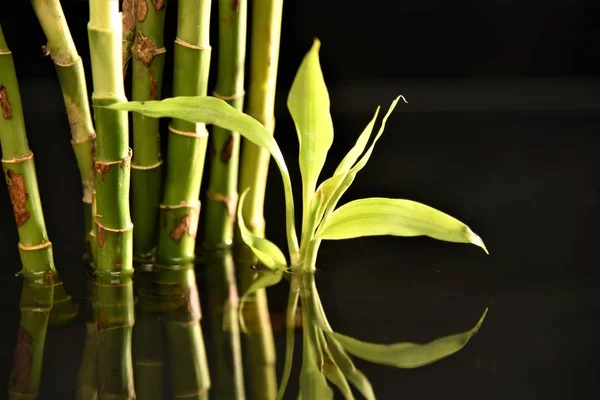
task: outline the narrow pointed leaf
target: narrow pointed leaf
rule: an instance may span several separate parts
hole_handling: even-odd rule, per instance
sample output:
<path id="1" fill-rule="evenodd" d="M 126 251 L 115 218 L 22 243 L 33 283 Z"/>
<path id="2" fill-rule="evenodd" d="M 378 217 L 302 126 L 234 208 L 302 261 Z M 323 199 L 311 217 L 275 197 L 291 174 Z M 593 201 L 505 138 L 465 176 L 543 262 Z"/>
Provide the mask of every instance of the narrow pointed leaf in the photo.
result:
<path id="1" fill-rule="evenodd" d="M 303 365 L 300 374 L 300 391 L 302 398 L 306 399 L 333 400 L 333 390 L 328 385 L 325 377 L 317 368 L 316 364 L 313 362 L 308 362 L 308 365 Z"/>
<path id="2" fill-rule="evenodd" d="M 410 343 L 398 343 L 389 345 L 364 342 L 338 333 L 327 333 L 327 335 L 333 336 L 350 353 L 359 358 L 379 364 L 388 365 L 400 368 L 414 368 L 424 366 L 449 356 L 457 352 L 465 346 L 468 342 L 479 330 L 487 313 L 487 308 L 474 328 L 468 331 L 461 333 L 440 338 L 426 344 Z"/>
<path id="3" fill-rule="evenodd" d="M 367 377 L 359 370 L 355 366 L 352 360 L 338 341 L 333 336 L 329 335 L 327 339 L 329 350 L 334 362 L 335 362 L 348 381 L 353 384 L 366 400 L 375 400 L 376 398 L 371 384 Z"/>
<path id="4" fill-rule="evenodd" d="M 285 256 L 281 250 L 275 244 L 268 240 L 258 236 L 251 232 L 246 226 L 243 219 L 242 211 L 244 201 L 250 188 L 247 188 L 240 197 L 237 212 L 237 218 L 242 240 L 253 252 L 263 266 L 273 271 L 285 269 L 287 264 Z"/>
<path id="5" fill-rule="evenodd" d="M 240 328 L 244 333 L 249 333 L 245 321 L 243 310 L 248 297 L 260 290 L 278 284 L 282 280 L 284 269 L 274 271 L 270 270 L 264 270 L 258 271 L 257 277 L 255 279 L 248 288 L 241 298 L 238 309 Z"/>
<path id="6" fill-rule="evenodd" d="M 303 189 L 303 203 L 306 211 L 315 189 L 318 178 L 326 159 L 327 153 L 333 141 L 333 126 L 330 111 L 330 103 L 329 96 L 320 65 L 319 56 L 320 43 L 316 38 L 313 45 L 304 58 L 294 80 L 286 103 L 296 126 L 300 148 L 299 163 L 302 177 Z"/>
<path id="7" fill-rule="evenodd" d="M 469 243 L 481 247 L 487 254 L 487 250 L 481 238 L 477 235 L 466 225 L 453 217 L 426 205 L 409 200 L 381 198 L 369 198 L 352 201 L 335 210 L 319 229 L 316 236 L 321 239 L 340 240 L 368 236 L 389 235 L 410 237 L 415 236 L 428 236 L 439 240 L 458 243 Z"/>
<path id="8" fill-rule="evenodd" d="M 156 101 L 117 103 L 106 107 L 109 108 L 137 112 L 155 118 L 166 117 L 180 119 L 195 123 L 211 124 L 231 131 L 238 132 L 245 138 L 258 146 L 267 150 L 273 157 L 281 173 L 285 193 L 286 209 L 286 219 L 288 242 L 291 254 L 296 254 L 298 250 L 298 242 L 295 230 L 293 193 L 289 173 L 281 151 L 274 138 L 260 122 L 248 115 L 236 109 L 219 98 L 198 96 L 194 97 L 187 97 L 183 96 Z"/>
<path id="9" fill-rule="evenodd" d="M 346 378 L 339 368 L 335 364 L 331 363 L 325 363 L 323 367 L 323 373 L 326 378 L 338 388 L 345 400 L 355 400 L 354 396 Z"/>
<path id="10" fill-rule="evenodd" d="M 371 135 L 381 107 L 377 107 L 375 114 L 373 118 L 365 128 L 357 140 L 356 144 L 353 147 L 342 160 L 336 169 L 333 175 L 343 174 L 349 171 L 350 169 L 356 162 L 365 149 Z"/>

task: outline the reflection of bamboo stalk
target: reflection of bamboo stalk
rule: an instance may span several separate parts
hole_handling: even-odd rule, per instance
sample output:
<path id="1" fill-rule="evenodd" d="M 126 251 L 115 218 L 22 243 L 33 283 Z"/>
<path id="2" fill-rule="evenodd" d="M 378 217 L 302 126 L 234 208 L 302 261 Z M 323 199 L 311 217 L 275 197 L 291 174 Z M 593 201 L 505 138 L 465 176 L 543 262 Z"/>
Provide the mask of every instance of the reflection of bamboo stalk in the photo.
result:
<path id="1" fill-rule="evenodd" d="M 97 400 L 97 342 L 96 327 L 93 306 L 96 300 L 95 287 L 95 279 L 92 271 L 89 272 L 87 283 L 87 300 L 84 306 L 83 313 L 86 331 L 84 341 L 83 350 L 77 377 L 76 400 Z"/>
<path id="2" fill-rule="evenodd" d="M 193 264 L 173 266 L 154 265 L 153 277 L 154 291 L 159 298 L 163 317 L 166 341 L 170 367 L 170 376 L 174 392 L 176 398 L 207 400 L 210 386 L 210 378 L 206 361 L 206 352 L 200 324 L 201 312 Z"/>
<path id="3" fill-rule="evenodd" d="M 154 291 L 152 281 L 152 272 L 138 269 L 134 281 L 134 285 L 137 296 L 136 311 L 136 323 L 133 330 L 133 351 L 135 385 L 137 398 L 151 400 L 164 398 L 164 333 L 160 316 L 161 300 Z"/>
<path id="4" fill-rule="evenodd" d="M 245 399 L 245 393 L 242 367 L 240 333 L 238 317 L 238 295 L 233 260 L 230 249 L 209 252 L 205 252 L 205 268 L 207 281 L 211 283 L 207 287 L 208 304 L 210 304 L 208 312 L 212 334 L 209 351 L 213 357 L 211 357 L 211 372 L 213 383 L 212 396 L 216 399 Z"/>

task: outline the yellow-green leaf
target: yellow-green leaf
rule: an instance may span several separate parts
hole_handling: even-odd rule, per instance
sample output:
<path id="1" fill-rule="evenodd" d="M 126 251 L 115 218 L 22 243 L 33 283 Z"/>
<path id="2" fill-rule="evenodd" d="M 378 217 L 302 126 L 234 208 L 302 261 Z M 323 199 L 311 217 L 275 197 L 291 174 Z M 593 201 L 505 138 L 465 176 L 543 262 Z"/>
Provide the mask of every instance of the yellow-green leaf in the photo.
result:
<path id="1" fill-rule="evenodd" d="M 285 193 L 286 211 L 287 237 L 291 255 L 298 253 L 298 240 L 296 235 L 294 217 L 294 205 L 291 181 L 287 167 L 279 147 L 273 136 L 269 132 L 260 122 L 248 115 L 236 109 L 221 99 L 201 96 L 189 97 L 182 96 L 156 101 L 117 103 L 105 107 L 114 109 L 137 112 L 155 118 L 166 117 L 180 119 L 195 123 L 211 124 L 231 131 L 238 132 L 245 138 L 258 146 L 267 150 L 273 157 L 281 173 Z"/>
<path id="2" fill-rule="evenodd" d="M 415 236 L 428 236 L 439 240 L 458 243 L 469 243 L 481 247 L 487 254 L 487 250 L 481 238 L 477 235 L 466 225 L 453 217 L 426 205 L 409 200 L 381 198 L 368 198 L 353 201 L 346 204 L 334 211 L 328 219 L 324 221 L 317 231 L 316 237 L 320 239 L 340 240 L 368 236 L 389 235 L 410 237 Z"/>
<path id="3" fill-rule="evenodd" d="M 305 365 L 303 361 L 300 376 L 300 393 L 303 399 L 326 400 L 333 400 L 333 390 L 328 385 L 325 376 L 318 369 L 315 363 L 311 360 L 307 361 Z"/>
<path id="4" fill-rule="evenodd" d="M 313 45 L 304 58 L 294 80 L 288 97 L 287 104 L 295 124 L 299 143 L 299 164 L 302 177 L 303 191 L 303 206 L 306 213 L 308 207 L 321 171 L 326 159 L 327 153 L 333 141 L 333 126 L 330 111 L 330 103 L 328 91 L 325 83 L 319 60 L 319 53 L 320 43 L 316 38 Z"/>
<path id="5" fill-rule="evenodd" d="M 259 290 L 278 284 L 282 280 L 284 269 L 278 269 L 276 270 L 264 270 L 258 271 L 257 276 L 248 288 L 241 298 L 238 308 L 240 328 L 244 333 L 250 333 L 246 326 L 243 312 L 245 304 L 249 297 Z"/>
<path id="6" fill-rule="evenodd" d="M 244 201 L 248 193 L 249 189 L 246 189 L 240 197 L 237 212 L 237 218 L 242 240 L 253 252 L 263 266 L 273 271 L 285 269 L 287 264 L 285 256 L 281 250 L 273 243 L 267 239 L 256 235 L 247 228 L 244 222 L 242 212 Z"/>
<path id="7" fill-rule="evenodd" d="M 465 332 L 444 337 L 437 339 L 425 344 L 412 343 L 408 342 L 388 345 L 364 342 L 341 334 L 332 332 L 326 333 L 327 335 L 335 337 L 348 352 L 359 358 L 379 364 L 388 365 L 400 368 L 414 368 L 423 366 L 434 362 L 451 355 L 457 352 L 465 346 L 468 342 L 479 330 L 487 313 L 487 308 L 475 327 Z"/>

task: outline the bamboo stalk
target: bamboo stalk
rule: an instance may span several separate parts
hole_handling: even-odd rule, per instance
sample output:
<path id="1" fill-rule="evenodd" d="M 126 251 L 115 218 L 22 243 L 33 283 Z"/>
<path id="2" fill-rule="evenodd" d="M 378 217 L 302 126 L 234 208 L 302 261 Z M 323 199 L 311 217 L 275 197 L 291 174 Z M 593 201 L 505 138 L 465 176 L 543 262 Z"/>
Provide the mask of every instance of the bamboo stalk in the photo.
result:
<path id="1" fill-rule="evenodd" d="M 134 258 L 142 262 L 151 263 L 156 237 L 156 229 L 161 192 L 161 178 L 162 164 L 160 148 L 159 119 L 144 116 L 138 113 L 133 113 L 133 153 L 131 183 L 132 209 L 132 219 L 134 226 L 133 238 Z M 132 96 L 134 101 L 158 100 L 161 95 L 162 81 L 165 56 L 165 50 L 163 46 L 164 25 L 166 4 L 166 0 L 156 0 L 143 7 L 139 8 L 135 35 L 131 49 L 133 60 L 133 85 Z"/>
<path id="2" fill-rule="evenodd" d="M 157 281 L 164 282 L 172 269 L 181 269 L 183 273 L 189 269 L 188 264 L 194 261 L 196 235 L 200 210 L 199 198 L 208 138 L 205 124 L 194 124 L 181 120 L 173 119 L 169 124 L 168 150 L 162 203 L 160 207 L 158 241 L 156 260 L 163 268 L 154 267 Z M 173 96 L 206 96 L 211 54 L 210 37 L 210 26 L 211 0 L 180 0 L 178 4 L 177 35 L 174 52 Z M 167 339 L 167 353 L 171 361 L 173 383 L 172 387 L 175 397 L 182 396 L 189 398 L 207 399 L 210 381 L 199 316 L 187 319 L 185 325 L 177 318 L 165 318 L 165 327 Z M 195 280 L 188 280 L 188 292 L 196 292 Z M 188 356 L 182 357 L 182 348 Z"/>
<path id="3" fill-rule="evenodd" d="M 133 44 L 136 27 L 136 21 L 138 5 L 138 0 L 122 0 L 122 62 L 123 76 L 124 78 L 127 74 L 129 63 L 132 55 L 131 50 Z M 143 0 L 144 4 L 145 0 Z"/>
<path id="4" fill-rule="evenodd" d="M 205 239 L 204 244 L 206 258 L 207 286 L 213 331 L 213 344 L 216 363 L 212 369 L 213 377 L 213 393 L 217 398 L 244 399 L 245 395 L 239 325 L 237 312 L 238 304 L 238 292 L 233 261 L 230 251 L 234 233 L 234 219 L 237 201 L 237 194 L 240 134 L 214 126 L 212 133 L 212 148 L 210 160 L 210 174 L 206 205 Z M 237 109 L 242 110 L 244 93 L 244 73 L 246 42 L 247 0 L 219 0 L 219 38 L 218 69 L 216 89 L 213 95 L 224 100 Z"/>
<path id="5" fill-rule="evenodd" d="M 274 108 L 280 41 L 283 0 L 262 0 L 253 2 L 252 19 L 249 92 L 246 112 L 264 125 L 270 132 L 274 131 Z M 243 349 L 245 377 L 248 387 L 249 397 L 253 399 L 275 399 L 277 391 L 277 384 L 275 366 L 275 348 L 265 289 L 263 288 L 250 298 L 244 309 L 244 318 L 248 321 L 255 321 L 255 325 L 250 327 L 252 334 L 243 336 Z M 239 191 L 251 188 L 242 213 L 249 228 L 257 235 L 264 235 L 264 218 L 263 214 L 265 193 L 270 157 L 268 152 L 245 140 L 242 145 Z M 235 256 L 240 293 L 245 292 L 256 276 L 251 267 L 256 263 L 256 259 L 251 251 L 237 235 L 236 240 Z"/>
<path id="6" fill-rule="evenodd" d="M 26 134 L 19 88 L 11 52 L 7 45 L 0 25 L 0 144 L 2 151 L 2 165 L 9 192 L 19 236 L 19 250 L 25 279 L 21 296 L 21 317 L 8 391 L 10 399 L 26 398 L 37 398 L 40 382 L 45 339 L 50 313 L 53 304 L 54 290 L 57 274 L 54 264 L 52 246 L 47 234 L 39 193 L 33 155 L 28 145 Z"/>
<path id="7" fill-rule="evenodd" d="M 71 131 L 71 141 L 77 162 L 81 178 L 83 193 L 82 197 L 85 226 L 85 256 L 90 257 L 89 241 L 89 236 L 92 226 L 91 204 L 94 187 L 93 166 L 93 148 L 95 133 L 91 116 L 83 64 L 74 43 L 59 0 L 30 0 L 47 40 L 45 51 L 51 58 L 55 65 L 61 88 Z"/>
<path id="8" fill-rule="evenodd" d="M 90 0 L 90 20 L 88 28 L 94 92 L 92 96 L 97 130 L 95 161 L 96 189 L 96 212 L 94 216 L 97 246 L 96 287 L 97 292 L 96 313 L 98 344 L 98 389 L 99 399 L 135 399 L 131 350 L 131 338 L 134 321 L 132 275 L 132 226 L 129 209 L 129 195 L 131 151 L 128 145 L 128 124 L 127 113 L 100 107 L 126 101 L 121 64 L 121 18 L 116 1 Z"/>
<path id="9" fill-rule="evenodd" d="M 97 345 L 96 324 L 94 312 L 94 305 L 96 301 L 96 286 L 94 273 L 92 269 L 88 272 L 87 287 L 87 297 L 83 313 L 85 324 L 85 335 L 80 364 L 77 376 L 76 396 L 76 400 L 96 400 L 98 396 L 97 389 Z"/>

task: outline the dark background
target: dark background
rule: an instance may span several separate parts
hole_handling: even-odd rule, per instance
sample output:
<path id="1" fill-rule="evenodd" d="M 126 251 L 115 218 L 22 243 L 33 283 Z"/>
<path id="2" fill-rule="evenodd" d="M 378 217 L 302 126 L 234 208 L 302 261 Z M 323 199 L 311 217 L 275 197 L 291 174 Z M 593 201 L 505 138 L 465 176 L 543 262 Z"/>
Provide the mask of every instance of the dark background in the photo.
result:
<path id="1" fill-rule="evenodd" d="M 471 328 L 485 307 L 491 308 L 481 331 L 461 352 L 435 364 L 415 370 L 399 370 L 356 360 L 359 367 L 370 377 L 379 399 L 534 399 L 594 399 L 600 395 L 598 379 L 600 288 L 597 276 L 599 153 L 595 138 L 600 131 L 600 3 L 592 0 L 501 1 L 447 0 L 345 2 L 329 0 L 286 1 L 281 46 L 276 135 L 298 184 L 296 135 L 284 101 L 301 59 L 316 37 L 321 38 L 321 63 L 330 91 L 336 136 L 323 177 L 332 172 L 380 104 L 385 110 L 396 95 L 403 94 L 410 103 L 397 106 L 368 166 L 361 172 L 343 201 L 369 196 L 407 198 L 425 203 L 459 218 L 484 238 L 491 256 L 472 246 L 445 243 L 423 238 L 379 237 L 324 243 L 320 256 L 318 281 L 325 307 L 336 330 L 362 339 L 381 342 L 422 341 Z M 41 196 L 60 274 L 75 297 L 83 297 L 85 277 L 80 260 L 82 229 L 79 182 L 60 91 L 50 59 L 42 56 L 43 35 L 28 1 L 3 1 L 0 5 L 0 20 L 16 63 L 31 148 L 35 154 Z M 8 378 L 18 320 L 19 281 L 13 276 L 20 268 L 17 247 L 18 240 L 5 183 L 0 183 L 0 311 L 4 318 L 0 348 L 0 377 Z M 72 398 L 83 336 L 82 325 L 49 330 L 41 399 Z M 282 190 L 276 169 L 272 168 L 266 212 L 269 236 L 284 247 Z M 88 73 L 87 1 L 63 0 L 63 7 Z M 166 50 L 171 50 L 175 34 L 175 0 L 167 8 Z M 276 311 L 285 308 L 287 284 L 271 290 L 271 307 Z M 172 59 L 165 67 L 165 95 L 170 94 Z M 216 29 L 213 42 L 216 62 Z"/>

